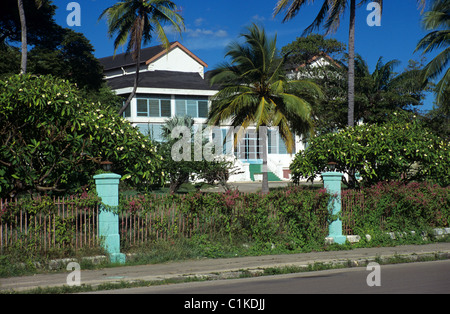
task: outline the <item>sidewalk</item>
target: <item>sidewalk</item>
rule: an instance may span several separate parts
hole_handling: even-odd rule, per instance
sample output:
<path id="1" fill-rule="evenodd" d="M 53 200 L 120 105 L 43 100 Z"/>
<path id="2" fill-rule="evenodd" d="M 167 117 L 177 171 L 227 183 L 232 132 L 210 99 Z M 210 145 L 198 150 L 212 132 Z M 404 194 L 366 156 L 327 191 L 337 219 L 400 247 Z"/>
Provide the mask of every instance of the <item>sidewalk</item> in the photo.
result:
<path id="1" fill-rule="evenodd" d="M 261 272 L 265 268 L 291 266 L 304 267 L 316 263 L 327 263 L 358 266 L 364 266 L 369 262 L 377 260 L 386 260 L 390 258 L 400 256 L 414 261 L 426 257 L 450 259 L 450 243 L 438 243 L 423 245 L 409 245 L 393 247 L 371 248 L 363 248 L 344 251 L 318 252 L 283 255 L 273 255 L 250 257 L 243 257 L 220 259 L 206 259 L 137 266 L 128 266 L 108 268 L 96 270 L 81 270 L 81 284 L 95 286 L 104 283 L 113 283 L 123 281 L 154 281 L 174 278 L 201 277 L 209 279 L 236 278 L 242 271 Z M 13 291 L 19 292 L 40 287 L 59 287 L 67 285 L 67 278 L 70 272 L 50 274 L 40 274 L 32 276 L 7 278 L 0 278 L 0 292 Z"/>

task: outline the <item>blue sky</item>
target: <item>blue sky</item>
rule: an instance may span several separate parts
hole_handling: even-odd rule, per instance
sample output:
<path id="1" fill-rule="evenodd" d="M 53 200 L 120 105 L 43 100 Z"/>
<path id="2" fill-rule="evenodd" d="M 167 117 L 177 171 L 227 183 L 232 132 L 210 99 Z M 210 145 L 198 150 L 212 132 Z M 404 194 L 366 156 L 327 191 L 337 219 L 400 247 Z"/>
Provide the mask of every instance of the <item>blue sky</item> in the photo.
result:
<path id="1" fill-rule="evenodd" d="M 272 14 L 277 0 L 213 0 L 209 1 L 201 0 L 173 0 L 182 9 L 181 13 L 185 20 L 186 29 L 181 38 L 169 32 L 169 40 L 178 40 L 201 59 L 209 65 L 208 70 L 212 69 L 223 61 L 225 48 L 231 41 L 236 40 L 245 27 L 255 21 L 263 26 L 270 35 L 276 35 L 279 48 L 295 40 L 314 19 L 320 7 L 321 1 L 316 1 L 315 4 L 304 7 L 296 17 L 287 23 L 282 23 L 282 14 L 274 18 Z M 421 52 L 413 53 L 419 40 L 428 33 L 421 26 L 421 12 L 418 8 L 415 0 L 386 0 L 384 4 L 381 26 L 369 27 L 366 20 L 370 12 L 363 6 L 357 9 L 356 34 L 355 50 L 367 61 L 371 72 L 380 56 L 386 61 L 397 59 L 402 62 L 395 70 L 400 71 L 406 67 L 410 59 L 418 61 L 423 57 Z M 104 9 L 114 4 L 117 0 L 77 0 L 81 8 L 81 26 L 70 27 L 75 31 L 83 33 L 91 42 L 95 50 L 95 56 L 99 58 L 112 55 L 114 51 L 113 40 L 108 38 L 105 20 L 98 21 L 98 17 Z M 68 27 L 66 20 L 69 13 L 66 9 L 69 0 L 53 0 L 54 4 L 58 7 L 55 17 L 58 24 L 64 27 Z M 328 36 L 345 43 L 348 43 L 348 14 L 346 14 L 337 32 Z M 432 105 L 431 96 L 421 109 L 431 109 Z M 436 54 L 426 54 L 427 60 L 431 60 Z M 151 46 L 159 44 L 156 40 Z M 324 33 L 320 29 L 317 33 Z M 123 52 L 119 49 L 117 53 Z"/>

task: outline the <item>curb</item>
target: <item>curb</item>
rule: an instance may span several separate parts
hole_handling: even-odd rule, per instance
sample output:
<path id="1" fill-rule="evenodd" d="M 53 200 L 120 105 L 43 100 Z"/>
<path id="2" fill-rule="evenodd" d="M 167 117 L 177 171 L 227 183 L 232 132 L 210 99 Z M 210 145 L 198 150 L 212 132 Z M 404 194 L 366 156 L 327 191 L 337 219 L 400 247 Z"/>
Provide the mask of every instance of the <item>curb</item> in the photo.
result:
<path id="1" fill-rule="evenodd" d="M 191 272 L 181 269 L 172 272 L 168 271 L 152 274 L 146 271 L 139 271 L 133 274 L 129 274 L 125 271 L 118 274 L 99 274 L 108 271 L 104 270 L 98 272 L 99 275 L 92 278 L 84 278 L 80 289 L 91 287 L 95 292 L 100 285 L 105 284 L 110 285 L 105 289 L 119 289 L 143 286 L 164 284 L 168 282 L 179 283 L 186 281 L 205 281 L 233 279 L 302 272 L 315 271 L 338 268 L 366 267 L 371 263 L 377 263 L 381 265 L 441 260 L 450 260 L 450 249 L 445 248 L 441 251 L 423 251 L 418 253 L 412 252 L 399 254 L 395 253 L 379 254 L 361 257 L 356 256 L 349 258 L 340 257 L 332 258 L 314 258 L 297 262 L 293 261 L 289 262 L 261 263 L 262 266 L 252 265 L 242 267 L 237 264 L 233 267 L 221 267 L 216 269 L 212 268 L 207 271 L 196 270 Z M 13 280 L 4 283 L 3 288 L 0 280 L 0 293 L 24 293 L 28 292 L 45 293 L 45 289 L 56 288 L 70 288 L 66 282 L 67 273 L 58 274 L 58 280 L 52 280 L 44 275 L 21 283 Z M 80 291 L 73 286 L 73 290 L 67 289 L 65 293 Z M 33 291 L 40 288 L 44 291 Z"/>
<path id="2" fill-rule="evenodd" d="M 184 274 L 176 277 L 159 278 L 160 280 L 175 279 L 180 278 L 210 280 L 235 279 L 245 277 L 252 277 L 268 275 L 273 275 L 264 273 L 268 270 L 279 270 L 292 268 L 285 273 L 292 273 L 312 271 L 318 271 L 326 269 L 339 268 L 365 267 L 371 263 L 377 263 L 383 265 L 405 263 L 430 261 L 441 260 L 450 260 L 450 251 L 446 252 L 438 252 L 418 253 L 404 254 L 400 255 L 396 254 L 354 259 L 328 259 L 305 262 L 293 263 L 280 263 L 262 266 L 256 268 L 236 269 L 223 270 L 219 272 L 209 273 Z M 318 269 L 315 268 L 319 265 Z"/>
<path id="3" fill-rule="evenodd" d="M 450 228 L 434 228 L 433 231 L 432 236 L 436 239 L 441 239 L 448 235 L 450 235 Z M 408 235 L 408 233 L 406 232 L 386 232 L 388 233 L 384 233 L 389 236 L 392 240 L 396 240 L 398 238 L 403 238 L 403 237 Z M 361 240 L 361 236 L 357 235 L 347 235 L 346 238 L 349 243 L 357 243 Z M 333 244 L 335 242 L 334 241 L 333 237 L 326 237 L 325 239 L 325 243 L 329 244 Z M 371 235 L 367 234 L 366 233 L 365 237 L 367 241 L 371 241 L 372 237 Z M 428 239 L 427 238 L 424 232 L 420 235 L 422 236 L 422 240 L 426 241 Z M 416 231 L 411 231 L 409 232 L 411 236 L 415 236 L 416 235 Z"/>

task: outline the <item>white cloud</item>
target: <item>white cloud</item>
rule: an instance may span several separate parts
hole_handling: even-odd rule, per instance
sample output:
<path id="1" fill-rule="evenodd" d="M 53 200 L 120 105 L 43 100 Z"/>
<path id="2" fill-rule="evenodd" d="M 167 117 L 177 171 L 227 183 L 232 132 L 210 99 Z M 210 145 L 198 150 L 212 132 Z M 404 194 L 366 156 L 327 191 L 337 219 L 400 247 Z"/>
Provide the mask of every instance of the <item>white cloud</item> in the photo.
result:
<path id="1" fill-rule="evenodd" d="M 225 30 L 220 29 L 218 30 L 205 29 L 199 28 L 195 28 L 197 29 L 186 29 L 186 33 L 188 37 L 200 37 L 204 36 L 207 37 L 220 38 L 227 37 L 229 33 Z"/>
<path id="2" fill-rule="evenodd" d="M 195 26 L 197 26 L 197 27 L 202 25 L 202 24 L 205 20 L 202 18 L 197 18 L 194 22 Z"/>
<path id="3" fill-rule="evenodd" d="M 215 36 L 218 37 L 226 37 L 228 36 L 228 32 L 224 30 L 219 30 L 215 32 Z"/>
<path id="4" fill-rule="evenodd" d="M 187 25 L 184 31 L 181 33 L 181 38 L 173 26 L 165 26 L 164 29 L 170 41 L 179 40 L 189 49 L 196 50 L 203 49 L 201 50 L 209 49 L 224 48 L 232 40 L 231 37 L 226 29 L 219 27 L 209 27 L 206 19 L 199 17 L 193 21 L 191 25 Z"/>
<path id="5" fill-rule="evenodd" d="M 196 28 L 194 29 L 187 29 L 183 37 L 186 41 L 185 44 L 189 49 L 200 50 L 221 48 L 225 47 L 231 40 L 231 39 L 227 31 L 223 29 L 214 30 L 205 28 Z"/>
<path id="6" fill-rule="evenodd" d="M 267 19 L 263 16 L 261 16 L 257 14 L 253 16 L 252 19 L 253 20 L 258 22 L 262 22 L 266 20 Z"/>

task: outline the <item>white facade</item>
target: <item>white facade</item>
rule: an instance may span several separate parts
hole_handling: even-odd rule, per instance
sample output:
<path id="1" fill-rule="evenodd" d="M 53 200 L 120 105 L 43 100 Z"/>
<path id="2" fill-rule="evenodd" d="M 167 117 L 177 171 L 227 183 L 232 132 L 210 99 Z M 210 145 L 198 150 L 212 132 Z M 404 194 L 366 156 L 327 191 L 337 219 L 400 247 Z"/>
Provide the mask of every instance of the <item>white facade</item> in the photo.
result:
<path id="1" fill-rule="evenodd" d="M 197 72 L 204 79 L 204 64 L 199 63 L 198 61 L 194 59 L 183 50 L 179 47 L 176 47 L 167 54 L 162 56 L 150 63 L 149 63 L 147 67 L 149 71 L 158 70 L 172 71 L 185 72 Z"/>
<path id="2" fill-rule="evenodd" d="M 147 133 L 156 140 L 160 140 L 160 129 L 169 117 L 184 115 L 189 115 L 194 118 L 195 124 L 205 124 L 211 103 L 210 98 L 219 91 L 211 87 L 205 77 L 205 70 L 206 64 L 176 41 L 171 46 L 169 51 L 150 48 L 156 51 L 154 55 L 149 55 L 147 60 L 142 60 L 140 68 L 140 76 L 141 80 L 138 86 L 136 96 L 132 100 L 125 116 L 133 125 L 138 126 L 142 133 Z M 226 139 L 223 148 L 223 157 L 229 160 L 234 160 L 235 164 L 244 173 L 230 177 L 230 181 L 253 181 L 261 163 L 261 150 L 262 146 L 254 129 L 250 126 L 235 148 L 233 144 L 233 136 L 230 132 L 230 127 L 225 123 L 220 128 L 221 140 Z M 294 152 L 288 154 L 285 146 L 276 129 L 272 128 L 269 133 L 268 154 L 268 170 L 272 173 L 268 180 L 290 180 L 290 175 L 288 170 L 296 152 L 305 149 L 305 143 L 296 135 Z M 136 66 L 127 61 L 122 63 L 110 57 L 99 60 L 104 64 L 105 70 L 104 75 L 113 90 L 119 95 L 129 95 L 132 91 Z M 125 60 L 123 56 L 118 56 L 118 60 Z"/>

